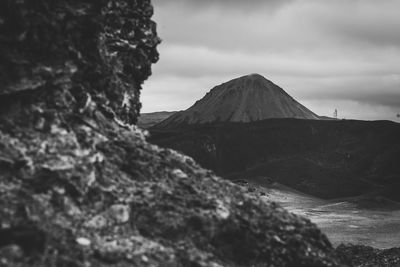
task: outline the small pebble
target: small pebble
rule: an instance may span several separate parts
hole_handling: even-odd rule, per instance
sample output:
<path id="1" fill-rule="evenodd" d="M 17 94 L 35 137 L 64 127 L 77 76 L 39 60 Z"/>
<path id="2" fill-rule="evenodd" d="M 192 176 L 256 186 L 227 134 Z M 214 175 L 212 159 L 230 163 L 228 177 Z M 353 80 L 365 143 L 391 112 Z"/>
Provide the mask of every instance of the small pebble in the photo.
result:
<path id="1" fill-rule="evenodd" d="M 114 220 L 118 223 L 125 223 L 129 221 L 130 213 L 130 209 L 128 205 L 118 204 L 114 204 L 116 205 L 111 206 L 109 211 Z"/>
<path id="2" fill-rule="evenodd" d="M 76 239 L 76 242 L 81 245 L 84 246 L 88 246 L 92 243 L 91 242 L 89 239 L 82 237 L 80 237 Z"/>
<path id="3" fill-rule="evenodd" d="M 141 257 L 143 262 L 148 262 L 149 260 L 147 256 L 144 255 Z"/>
<path id="4" fill-rule="evenodd" d="M 174 176 L 175 176 L 182 179 L 188 178 L 188 175 L 181 170 L 179 169 L 174 169 L 172 172 Z"/>

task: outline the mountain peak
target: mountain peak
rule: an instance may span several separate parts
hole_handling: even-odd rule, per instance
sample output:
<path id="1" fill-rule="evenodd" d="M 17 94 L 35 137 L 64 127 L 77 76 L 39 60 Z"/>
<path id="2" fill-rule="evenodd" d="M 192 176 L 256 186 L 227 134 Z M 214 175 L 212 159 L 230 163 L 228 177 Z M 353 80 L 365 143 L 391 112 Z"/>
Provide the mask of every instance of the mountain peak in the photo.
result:
<path id="1" fill-rule="evenodd" d="M 159 124 L 155 127 L 170 128 L 184 124 L 199 124 L 217 122 L 248 122 L 262 120 L 272 118 L 288 118 L 311 119 L 319 119 L 319 117 L 302 105 L 289 95 L 280 87 L 259 74 L 253 73 L 229 81 L 215 87 L 188 109 L 175 114 Z"/>
<path id="2" fill-rule="evenodd" d="M 245 76 L 242 76 L 250 79 L 264 80 L 267 80 L 265 77 L 257 73 L 253 73 Z"/>
<path id="3" fill-rule="evenodd" d="M 270 81 L 263 76 L 257 73 L 254 73 L 250 74 L 243 76 L 237 78 L 229 81 L 230 82 L 241 81 L 246 80 L 265 82 L 265 81 L 270 82 Z"/>

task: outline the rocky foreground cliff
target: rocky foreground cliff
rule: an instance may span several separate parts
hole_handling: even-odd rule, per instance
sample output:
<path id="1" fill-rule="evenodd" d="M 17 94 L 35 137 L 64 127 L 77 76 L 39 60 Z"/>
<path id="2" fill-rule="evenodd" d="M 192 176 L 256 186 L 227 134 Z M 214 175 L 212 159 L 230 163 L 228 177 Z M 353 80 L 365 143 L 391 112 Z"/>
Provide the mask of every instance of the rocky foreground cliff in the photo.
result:
<path id="1" fill-rule="evenodd" d="M 151 64 L 158 61 L 156 24 L 151 20 L 153 9 L 148 0 L 101 0 L 95 1 L 5 0 L 0 2 L 0 247 L 0 266 L 342 266 L 340 260 L 326 237 L 308 220 L 289 213 L 274 203 L 264 203 L 244 192 L 241 188 L 219 178 L 212 173 L 199 167 L 192 159 L 171 150 L 159 148 L 146 142 L 143 133 L 134 126 L 140 110 L 139 96 L 141 84 L 151 73 Z"/>

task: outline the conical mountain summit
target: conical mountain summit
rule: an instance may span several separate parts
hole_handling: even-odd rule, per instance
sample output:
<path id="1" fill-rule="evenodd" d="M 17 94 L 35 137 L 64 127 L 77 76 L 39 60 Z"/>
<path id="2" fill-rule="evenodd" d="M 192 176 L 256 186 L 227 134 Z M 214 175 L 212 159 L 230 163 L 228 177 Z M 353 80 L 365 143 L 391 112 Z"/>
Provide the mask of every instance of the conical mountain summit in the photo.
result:
<path id="1" fill-rule="evenodd" d="M 160 128 L 169 128 L 186 124 L 200 124 L 216 122 L 250 122 L 272 118 L 319 119 L 319 116 L 315 114 L 297 101 L 277 85 L 258 74 L 250 74 L 232 80 L 217 86 L 210 90 L 206 95 L 187 110 L 178 112 L 160 123 L 155 127 Z"/>

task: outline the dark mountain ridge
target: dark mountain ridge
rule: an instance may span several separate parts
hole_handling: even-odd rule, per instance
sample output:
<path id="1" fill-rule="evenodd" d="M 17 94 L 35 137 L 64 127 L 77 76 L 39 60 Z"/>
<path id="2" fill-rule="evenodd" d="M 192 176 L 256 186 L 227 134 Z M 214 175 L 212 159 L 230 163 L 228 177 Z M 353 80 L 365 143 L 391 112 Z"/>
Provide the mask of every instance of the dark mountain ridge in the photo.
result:
<path id="1" fill-rule="evenodd" d="M 400 188 L 400 167 L 398 163 L 400 156 L 400 124 L 387 121 L 367 121 L 345 120 L 326 121 L 322 120 L 276 119 L 270 119 L 251 123 L 226 123 L 199 125 L 191 125 L 172 131 L 163 131 L 151 130 L 152 136 L 150 141 L 164 147 L 172 148 L 190 155 L 203 166 L 212 169 L 222 176 L 229 179 L 244 179 L 259 176 L 269 177 L 276 181 L 306 193 L 324 198 L 333 198 L 357 196 L 369 193 L 378 193 L 394 200 L 400 200 L 397 193 Z"/>

